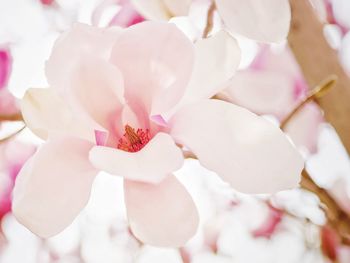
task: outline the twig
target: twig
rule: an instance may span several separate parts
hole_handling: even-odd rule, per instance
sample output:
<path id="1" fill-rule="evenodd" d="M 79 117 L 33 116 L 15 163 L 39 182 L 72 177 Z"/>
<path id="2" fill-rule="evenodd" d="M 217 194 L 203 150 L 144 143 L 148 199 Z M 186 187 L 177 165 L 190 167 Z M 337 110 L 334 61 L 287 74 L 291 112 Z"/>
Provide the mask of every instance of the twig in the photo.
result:
<path id="1" fill-rule="evenodd" d="M 309 102 L 318 98 L 320 98 L 324 96 L 335 85 L 338 78 L 334 75 L 332 75 L 327 78 L 322 81 L 322 82 L 309 92 L 307 96 L 291 111 L 285 119 L 281 121 L 280 128 L 284 129 L 291 119 Z"/>
<path id="2" fill-rule="evenodd" d="M 23 121 L 23 117 L 21 113 L 19 112 L 16 113 L 8 115 L 1 115 L 0 113 L 0 122 L 3 121 Z"/>

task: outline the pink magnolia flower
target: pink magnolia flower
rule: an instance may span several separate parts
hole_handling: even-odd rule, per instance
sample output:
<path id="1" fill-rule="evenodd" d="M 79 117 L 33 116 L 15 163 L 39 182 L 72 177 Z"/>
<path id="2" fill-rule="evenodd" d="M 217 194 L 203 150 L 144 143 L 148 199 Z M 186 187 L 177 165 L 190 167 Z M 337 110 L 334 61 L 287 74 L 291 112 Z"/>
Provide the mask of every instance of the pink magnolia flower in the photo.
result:
<path id="1" fill-rule="evenodd" d="M 145 243 L 161 246 L 181 246 L 195 233 L 198 223 L 198 215 L 193 199 L 172 173 L 183 166 L 184 158 L 181 147 L 185 147 L 193 152 L 205 168 L 217 172 L 219 176 L 238 190 L 250 193 L 273 192 L 298 185 L 303 160 L 281 131 L 269 122 L 242 108 L 226 102 L 210 99 L 234 73 L 239 63 L 239 51 L 236 41 L 223 30 L 210 38 L 198 41 L 194 44 L 174 25 L 161 22 L 144 22 L 125 29 L 115 28 L 100 29 L 79 24 L 59 38 L 45 67 L 50 89 L 29 89 L 22 101 L 22 112 L 27 125 L 34 133 L 47 141 L 23 168 L 16 182 L 13 207 L 16 218 L 33 232 L 43 237 L 55 235 L 69 225 L 87 203 L 94 178 L 99 171 L 104 171 L 124 178 L 125 203 L 131 229 L 136 237 Z"/>
<path id="2" fill-rule="evenodd" d="M 8 79 L 10 74 L 12 62 L 11 56 L 9 50 L 5 48 L 1 48 L 0 46 L 0 90 L 4 88 L 7 84 Z"/>
<path id="3" fill-rule="evenodd" d="M 263 42 L 280 42 L 286 38 L 289 30 L 291 16 L 289 0 L 267 0 L 263 1 L 255 0 L 214 0 L 217 10 L 226 30 L 232 33 L 238 34 L 249 38 Z M 199 0 L 179 0 L 175 1 L 169 0 L 150 1 L 146 0 L 131 0 L 135 7 L 142 15 L 151 20 L 167 20 L 175 16 L 184 16 L 188 14 L 190 10 L 192 2 L 199 2 Z"/>
<path id="4" fill-rule="evenodd" d="M 278 52 L 274 52 L 265 46 L 258 55 L 256 59 L 248 69 L 237 72 L 228 85 L 228 87 L 224 92 L 225 96 L 232 102 L 247 108 L 255 113 L 273 115 L 281 121 L 296 107 L 298 103 L 304 99 L 308 92 L 308 88 L 297 63 L 288 49 Z M 317 152 L 317 141 L 320 125 L 323 121 L 323 116 L 321 111 L 315 103 L 309 103 L 296 115 L 292 119 L 285 128 L 286 131 L 298 148 L 305 148 L 311 153 Z"/>

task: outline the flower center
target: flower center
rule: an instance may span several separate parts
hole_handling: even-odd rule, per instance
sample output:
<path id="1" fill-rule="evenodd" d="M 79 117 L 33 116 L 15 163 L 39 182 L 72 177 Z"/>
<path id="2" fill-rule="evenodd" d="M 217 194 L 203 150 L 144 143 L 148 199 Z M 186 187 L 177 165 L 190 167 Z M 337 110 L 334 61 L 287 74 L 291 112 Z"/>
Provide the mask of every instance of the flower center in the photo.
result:
<path id="1" fill-rule="evenodd" d="M 122 138 L 119 139 L 119 142 L 117 148 L 125 151 L 132 152 L 136 152 L 142 149 L 150 140 L 150 134 L 149 129 L 144 130 L 142 129 L 137 129 L 137 131 L 135 131 L 135 129 L 128 125 L 126 125 L 125 128 L 125 132 Z"/>

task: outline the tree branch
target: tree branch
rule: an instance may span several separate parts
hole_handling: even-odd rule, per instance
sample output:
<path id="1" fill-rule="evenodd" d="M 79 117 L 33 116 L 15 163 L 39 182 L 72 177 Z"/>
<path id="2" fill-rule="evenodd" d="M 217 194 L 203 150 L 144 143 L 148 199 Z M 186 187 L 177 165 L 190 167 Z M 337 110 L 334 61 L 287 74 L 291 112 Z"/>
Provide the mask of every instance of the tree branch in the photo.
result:
<path id="1" fill-rule="evenodd" d="M 290 46 L 300 66 L 309 87 L 313 87 L 318 83 L 326 76 L 334 74 L 338 76 L 338 81 L 336 87 L 329 92 L 326 96 L 316 100 L 324 111 L 325 117 L 328 122 L 332 124 L 342 141 L 348 153 L 350 154 L 350 87 L 350 79 L 340 64 L 338 58 L 336 51 L 331 48 L 325 38 L 323 32 L 323 24 L 319 20 L 309 1 L 310 0 L 290 0 L 292 11 L 292 17 L 291 28 L 288 40 Z"/>
<path id="2" fill-rule="evenodd" d="M 1 115 L 0 113 L 0 122 L 5 121 L 23 121 L 23 117 L 21 113 L 22 112 L 17 112 L 19 113 L 16 113 L 8 115 Z"/>

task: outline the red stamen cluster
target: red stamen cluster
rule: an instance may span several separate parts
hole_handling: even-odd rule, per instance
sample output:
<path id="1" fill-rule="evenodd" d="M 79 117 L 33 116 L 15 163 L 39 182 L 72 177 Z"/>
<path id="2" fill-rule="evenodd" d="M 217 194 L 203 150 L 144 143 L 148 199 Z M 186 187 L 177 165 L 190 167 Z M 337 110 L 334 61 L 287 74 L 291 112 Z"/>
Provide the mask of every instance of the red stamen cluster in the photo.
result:
<path id="1" fill-rule="evenodd" d="M 150 133 L 148 129 L 147 128 L 145 132 L 143 129 L 138 129 L 135 133 L 135 129 L 128 125 L 126 125 L 125 128 L 125 132 L 122 138 L 119 139 L 119 142 L 117 148 L 128 152 L 136 152 L 142 149 L 150 140 Z"/>

